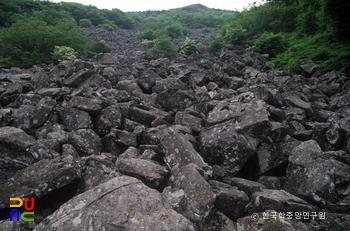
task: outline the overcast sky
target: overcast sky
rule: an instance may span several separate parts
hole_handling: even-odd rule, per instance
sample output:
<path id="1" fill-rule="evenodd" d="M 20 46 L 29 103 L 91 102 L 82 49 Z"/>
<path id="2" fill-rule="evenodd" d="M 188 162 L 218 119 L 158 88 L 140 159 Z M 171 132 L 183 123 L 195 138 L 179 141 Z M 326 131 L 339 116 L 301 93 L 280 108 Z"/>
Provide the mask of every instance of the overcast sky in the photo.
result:
<path id="1" fill-rule="evenodd" d="M 101 9 L 108 9 L 117 8 L 123 11 L 136 11 L 159 10 L 166 10 L 190 5 L 195 4 L 201 4 L 206 6 L 210 8 L 222 9 L 231 10 L 241 10 L 249 4 L 254 2 L 261 3 L 262 0 L 204 0 L 153 0 L 149 1 L 141 0 L 126 0 L 122 1 L 106 0 L 51 0 L 51 2 L 75 2 L 80 3 L 86 5 L 92 5 L 97 7 Z"/>

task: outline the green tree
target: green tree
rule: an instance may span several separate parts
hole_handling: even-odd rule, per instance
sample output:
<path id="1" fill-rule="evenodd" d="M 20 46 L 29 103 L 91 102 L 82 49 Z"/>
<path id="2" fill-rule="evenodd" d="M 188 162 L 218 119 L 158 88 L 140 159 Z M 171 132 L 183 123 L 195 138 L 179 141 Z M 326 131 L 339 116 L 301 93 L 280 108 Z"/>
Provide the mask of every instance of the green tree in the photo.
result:
<path id="1" fill-rule="evenodd" d="M 288 48 L 288 41 L 287 36 L 281 33 L 275 34 L 271 32 L 269 33 L 265 32 L 267 33 L 263 33 L 255 42 L 253 46 L 249 50 L 261 53 L 269 54 L 271 56 L 269 57 L 274 57 L 278 54 L 283 52 L 284 51 Z"/>
<path id="2" fill-rule="evenodd" d="M 71 60 L 76 58 L 76 53 L 73 48 L 65 46 L 55 46 L 54 50 L 52 54 L 53 59 L 56 61 L 60 62 L 64 60 Z"/>
<path id="3" fill-rule="evenodd" d="M 85 27 L 88 27 L 92 26 L 92 23 L 90 19 L 81 19 L 79 22 L 79 26 L 87 28 Z"/>
<path id="4" fill-rule="evenodd" d="M 209 53 L 216 55 L 220 52 L 223 46 L 223 43 L 220 37 L 218 37 L 216 38 L 209 43 L 208 47 Z"/>
<path id="5" fill-rule="evenodd" d="M 81 29 L 77 28 L 75 22 L 71 20 L 61 21 L 54 26 L 50 25 L 43 21 L 35 20 L 27 22 L 20 20 L 12 25 L 10 28 L 0 30 L 0 42 L 1 46 L 0 53 L 1 60 L 5 60 L 6 62 L 0 64 L 5 67 L 17 66 L 18 67 L 29 67 L 35 64 L 44 63 L 50 63 L 52 60 L 51 54 L 53 51 L 55 46 L 64 46 L 71 47 L 81 55 L 85 55 L 87 52 L 87 45 L 88 39 L 85 33 Z"/>
<path id="6" fill-rule="evenodd" d="M 186 55 L 190 55 L 196 53 L 198 50 L 198 48 L 195 41 L 191 39 L 187 38 L 186 38 L 184 42 L 182 44 L 181 48 L 185 53 Z"/>
<path id="7" fill-rule="evenodd" d="M 178 55 L 176 46 L 175 46 L 167 36 L 163 36 L 155 40 L 154 44 L 150 51 L 152 55 L 157 56 L 159 56 L 158 57 L 163 55 L 171 59 L 176 58 Z"/>

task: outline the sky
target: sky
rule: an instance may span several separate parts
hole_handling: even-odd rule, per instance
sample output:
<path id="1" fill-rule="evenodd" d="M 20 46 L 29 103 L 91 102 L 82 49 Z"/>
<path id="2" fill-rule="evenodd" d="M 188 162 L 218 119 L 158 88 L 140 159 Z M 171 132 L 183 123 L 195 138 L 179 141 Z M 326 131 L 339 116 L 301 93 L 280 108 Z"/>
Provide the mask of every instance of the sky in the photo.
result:
<path id="1" fill-rule="evenodd" d="M 103 9 L 108 9 L 117 8 L 125 12 L 130 11 L 136 11 L 159 10 L 165 10 L 182 7 L 194 4 L 201 4 L 205 6 L 210 8 L 230 10 L 237 10 L 241 11 L 245 7 L 254 2 L 258 4 L 262 2 L 262 0 L 200 0 L 153 0 L 149 1 L 141 0 L 126 0 L 122 1 L 106 0 L 49 0 L 52 2 L 73 2 L 80 3 L 86 5 L 92 5 L 98 8 Z"/>

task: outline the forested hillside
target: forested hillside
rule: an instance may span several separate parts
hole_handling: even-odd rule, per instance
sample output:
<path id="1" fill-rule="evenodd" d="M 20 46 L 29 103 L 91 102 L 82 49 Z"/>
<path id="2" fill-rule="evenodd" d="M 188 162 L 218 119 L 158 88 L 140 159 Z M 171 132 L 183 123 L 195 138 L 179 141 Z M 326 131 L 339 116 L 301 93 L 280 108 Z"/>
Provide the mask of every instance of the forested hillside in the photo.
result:
<path id="1" fill-rule="evenodd" d="M 95 43 L 91 43 L 85 32 L 80 28 L 85 27 L 95 26 L 111 30 L 119 28 L 132 29 L 135 25 L 134 20 L 123 12 L 118 9 L 106 10 L 102 10 L 92 6 L 87 6 L 76 3 L 62 3 L 58 4 L 45 1 L 23 0 L 0 0 L 0 41 L 0 67 L 30 67 L 35 64 L 48 63 L 78 56 L 84 58 L 89 58 L 103 51 L 109 51 L 109 47 L 102 41 Z"/>
<path id="2" fill-rule="evenodd" d="M 218 33 L 218 37 L 209 45 L 208 50 L 217 56 L 225 43 L 244 46 L 251 51 L 270 54 L 270 67 L 280 67 L 295 72 L 300 71 L 300 64 L 312 61 L 316 63 L 319 71 L 325 71 L 334 70 L 342 72 L 349 72 L 350 48 L 349 36 L 350 24 L 347 13 L 350 9 L 349 2 L 342 0 L 338 1 L 324 0 L 266 0 L 263 5 L 251 5 L 241 12 L 235 12 L 208 8 L 202 5 L 197 4 L 175 9 L 159 11 L 131 12 L 125 13 L 118 9 L 108 10 L 75 3 L 52 3 L 48 1 L 20 0 L 0 0 L 0 67 L 29 67 L 34 64 L 47 63 L 75 57 L 84 58 L 90 58 L 101 52 L 108 52 L 111 48 L 102 41 L 92 42 L 83 29 L 91 26 L 103 28 L 118 33 L 118 29 L 124 29 L 143 28 L 135 37 L 140 43 L 148 46 L 152 55 L 173 58 L 178 57 L 178 51 L 173 43 L 173 39 L 190 34 L 192 29 L 201 29 L 206 33 Z M 189 53 L 197 52 L 195 41 L 188 40 L 192 45 Z"/>
<path id="3" fill-rule="evenodd" d="M 273 64 L 283 67 L 292 71 L 298 71 L 300 63 L 311 60 L 319 64 L 319 70 L 326 70 L 349 71 L 350 49 L 349 37 L 350 33 L 350 18 L 348 14 L 350 7 L 349 1 L 343 0 L 336 1 L 330 0 L 267 0 L 262 6 L 254 6 L 241 12 L 237 12 L 220 30 L 220 36 L 227 42 L 234 44 L 248 44 L 250 50 L 263 53 L 268 53 L 273 59 Z"/>

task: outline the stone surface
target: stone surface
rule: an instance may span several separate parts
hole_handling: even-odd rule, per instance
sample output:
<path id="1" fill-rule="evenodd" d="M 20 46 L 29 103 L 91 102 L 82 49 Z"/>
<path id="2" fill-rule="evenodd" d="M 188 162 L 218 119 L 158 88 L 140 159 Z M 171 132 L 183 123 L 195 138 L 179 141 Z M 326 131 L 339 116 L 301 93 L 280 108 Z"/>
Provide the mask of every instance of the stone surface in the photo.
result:
<path id="1" fill-rule="evenodd" d="M 182 214 L 190 220 L 195 223 L 202 223 L 209 214 L 214 205 L 216 195 L 212 191 L 210 186 L 202 177 L 196 169 L 196 166 L 192 164 L 188 164 L 181 168 L 177 168 L 172 170 L 172 174 L 170 178 L 170 186 L 166 188 L 163 192 L 163 197 L 167 204 L 171 207 L 178 212 Z"/>
<path id="2" fill-rule="evenodd" d="M 193 225 L 186 218 L 172 210 L 164 207 L 162 203 L 160 194 L 155 190 L 149 188 L 140 181 L 131 177 L 121 176 L 123 177 L 116 177 L 100 185 L 73 198 L 63 205 L 54 213 L 48 217 L 35 228 L 34 231 L 55 230 L 97 230 L 104 226 L 107 229 L 111 229 L 134 230 L 195 230 Z M 112 212 L 109 208 L 113 208 Z M 97 211 L 99 215 L 95 215 Z"/>

